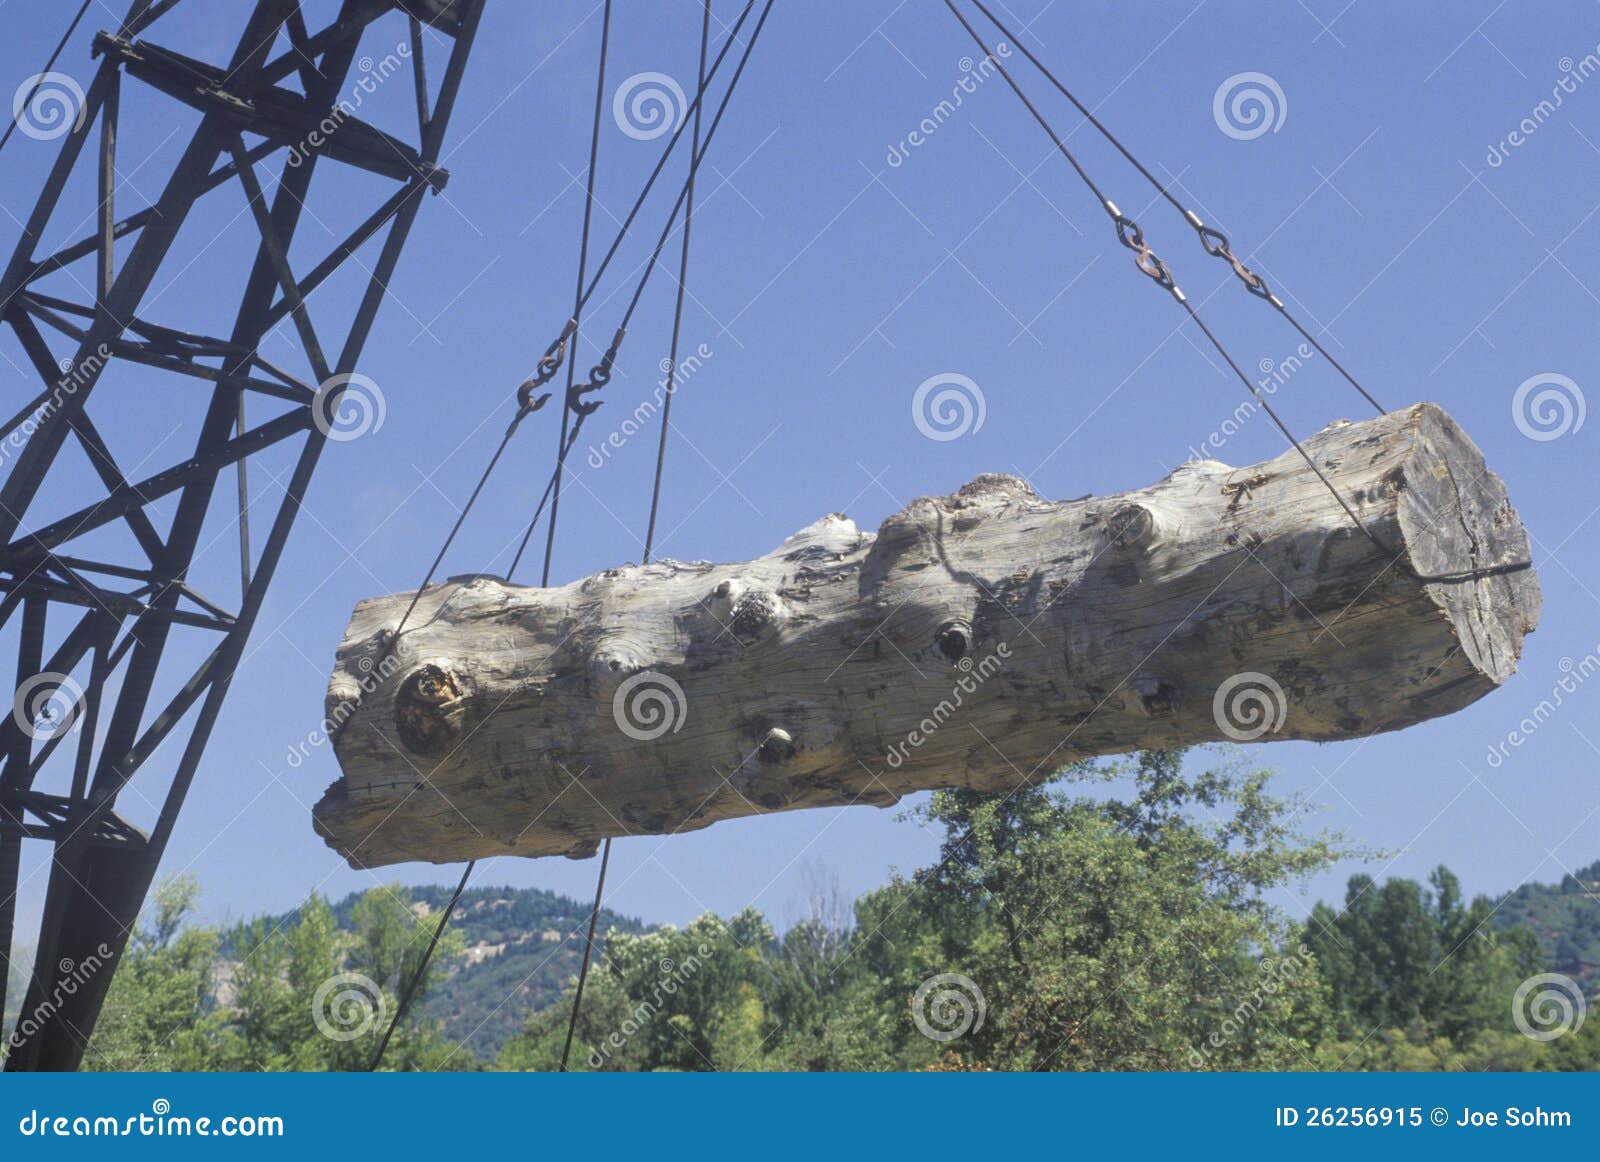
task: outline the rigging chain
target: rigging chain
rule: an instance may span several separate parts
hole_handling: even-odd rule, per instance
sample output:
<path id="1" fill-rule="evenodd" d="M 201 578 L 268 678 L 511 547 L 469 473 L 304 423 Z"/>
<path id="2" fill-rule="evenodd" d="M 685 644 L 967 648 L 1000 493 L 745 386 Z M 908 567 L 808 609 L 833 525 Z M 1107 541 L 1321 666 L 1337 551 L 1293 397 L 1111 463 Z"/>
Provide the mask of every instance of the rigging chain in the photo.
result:
<path id="1" fill-rule="evenodd" d="M 1027 96 L 997 55 L 957 7 L 953 0 L 944 0 L 947 7 L 996 68 L 1012 90 L 1102 206 L 1115 226 L 1119 242 L 1132 251 L 1137 268 L 1173 297 L 1180 305 L 1333 497 L 1358 530 L 1384 555 L 1393 556 L 1392 551 L 1362 522 L 1255 384 L 1243 371 L 1231 354 L 1207 325 L 1174 279 L 1166 263 L 1152 250 L 1136 220 L 1122 212 L 1112 200 L 1105 196 L 1055 129 Z"/>
<path id="2" fill-rule="evenodd" d="M 704 95 L 755 4 L 755 0 L 747 0 L 710 69 L 705 75 L 683 119 L 668 141 L 587 286 L 579 296 L 579 307 L 589 299 L 627 235 L 637 215 L 687 127 L 690 113 L 698 116 Z M 563 329 L 549 345 L 537 365 L 535 374 L 519 388 L 519 397 L 524 398 L 553 379 L 565 359 L 568 344 L 578 324 L 570 317 Z"/>
<path id="3" fill-rule="evenodd" d="M 1280 297 L 1273 292 L 1259 273 L 1252 270 L 1232 252 L 1228 238 L 1220 231 L 1205 224 L 1193 210 L 1186 206 L 1097 118 L 1013 32 L 990 8 L 983 0 L 973 0 L 974 4 L 989 20 L 1089 122 L 1180 214 L 1195 231 L 1202 246 L 1208 254 L 1226 260 L 1248 292 L 1272 305 L 1291 325 L 1381 416 L 1386 410 L 1355 378 L 1289 311 Z"/>
<path id="4" fill-rule="evenodd" d="M 523 419 L 543 406 L 549 396 L 535 400 L 519 389 L 517 411 L 419 587 L 389 640 L 390 649 L 394 648 L 407 621 Z M 571 327 L 576 335 L 587 254 L 604 89 L 605 66 L 607 62 L 612 3 L 605 0 L 597 72 L 595 104 L 586 182 L 586 197 L 577 278 L 580 298 Z M 395 1031 L 403 1019 L 418 988 L 425 977 L 433 954 L 476 867 L 476 859 L 468 862 L 441 918 L 414 973 L 404 987 L 393 1018 L 384 1032 L 368 1070 L 376 1071 Z"/>
<path id="5" fill-rule="evenodd" d="M 556 464 L 506 577 L 510 578 L 547 503 L 551 503 L 551 519 L 541 584 L 548 584 L 563 466 L 586 418 L 600 406 L 600 401 L 582 402 L 581 395 L 605 387 L 627 326 L 675 224 L 678 212 L 687 205 L 672 346 L 674 370 L 681 322 L 695 176 L 776 0 L 768 0 L 702 142 L 700 132 L 703 97 L 756 1 L 747 1 L 708 71 L 710 6 L 705 0 L 698 82 L 695 96 L 592 277 L 585 281 L 612 2 L 606 0 L 604 13 L 575 300 L 572 317 L 538 363 L 536 374 L 518 387 L 516 413 L 388 642 L 392 648 L 522 420 L 548 403 L 549 395 L 534 394 L 558 372 L 569 342 L 576 344 L 583 309 L 627 234 L 693 114 L 694 134 L 688 175 L 610 345 L 585 384 L 574 384 L 574 366 L 569 364 L 566 402 Z M 468 862 L 416 970 L 403 989 L 395 1015 L 382 1038 L 369 1069 L 375 1070 L 427 971 L 431 957 L 475 869 L 477 860 Z M 602 860 L 572 1019 L 574 1026 L 593 946 L 610 847 L 609 839 Z M 669 398 L 656 465 L 645 556 L 648 561 L 663 473 Z M 561 1065 L 565 1071 L 572 1032 L 570 1027 Z"/>
<path id="6" fill-rule="evenodd" d="M 672 403 L 675 391 L 692 228 L 695 182 L 698 166 L 708 148 L 728 102 L 726 96 L 701 143 L 700 109 L 695 109 L 690 168 L 679 201 L 684 207 L 684 223 L 677 282 L 665 395 L 642 562 L 648 565 L 652 554 L 663 478 Z M 584 952 L 576 985 L 559 1070 L 566 1072 L 594 947 L 594 942 L 613 842 L 609 836 L 604 839 Z M 618 343 L 660 254 L 677 213 L 676 205 L 618 329 Z M 775 0 L 767 0 L 744 56 L 731 79 L 727 97 L 731 97 Z M 699 67 L 702 86 L 704 82 L 712 0 L 704 0 Z M 615 358 L 615 346 L 607 351 L 605 359 Z"/>
<path id="7" fill-rule="evenodd" d="M 600 390 L 610 382 L 613 367 L 633 314 L 639 303 L 692 188 L 694 179 L 734 94 L 775 2 L 767 0 L 703 139 L 691 151 L 688 173 L 640 277 L 621 320 L 601 358 L 592 366 L 586 382 L 574 384 L 572 370 L 569 365 L 568 410 L 578 417 L 571 437 L 562 443 L 558 455 L 541 585 L 548 586 L 565 459 L 575 443 L 577 426 L 599 406 L 599 401 L 583 401 L 582 396 Z M 697 102 L 693 108 L 693 119 L 698 126 L 701 106 Z M 724 51 L 737 35 L 738 24 L 730 32 Z M 522 552 L 520 547 L 512 565 L 513 572 Z M 702 89 L 712 78 L 708 72 L 703 79 Z M 690 122 L 687 115 L 679 132 Z M 593 291 L 593 284 L 583 298 Z M 754 0 L 745 6 L 747 12 Z"/>
<path id="8" fill-rule="evenodd" d="M 577 317 L 597 288 L 603 273 L 627 236 L 637 216 L 688 123 L 687 115 L 661 154 L 597 268 L 577 297 L 574 314 L 538 362 L 536 374 L 521 384 L 516 393 L 517 409 L 511 422 L 395 629 L 388 634 L 391 649 L 399 638 L 421 598 L 523 419 L 542 408 L 551 396 L 535 394 L 554 377 L 562 365 L 567 345 L 577 331 Z M 532 530 L 552 495 L 558 496 L 561 467 L 574 442 L 583 417 L 593 412 L 596 405 L 576 409 L 577 423 L 567 432 L 565 421 L 553 479 L 558 483 L 547 487 L 506 577 L 510 578 L 520 560 Z M 688 108 L 697 112 L 718 68 L 731 47 L 756 0 L 748 0 Z M 603 25 L 600 76 L 603 83 L 605 41 L 608 34 Z M 602 106 L 603 84 L 597 86 L 596 119 Z M 724 95 L 719 110 L 725 109 L 732 90 Z M 585 205 L 592 203 L 592 177 Z M 607 0 L 604 21 L 609 22 L 610 4 Z M 598 136 L 592 132 L 591 145 L 597 148 Z M 673 217 L 682 202 L 681 193 Z M 744 55 L 747 60 L 750 51 L 747 45 Z M 548 567 L 542 583 L 548 582 Z"/>

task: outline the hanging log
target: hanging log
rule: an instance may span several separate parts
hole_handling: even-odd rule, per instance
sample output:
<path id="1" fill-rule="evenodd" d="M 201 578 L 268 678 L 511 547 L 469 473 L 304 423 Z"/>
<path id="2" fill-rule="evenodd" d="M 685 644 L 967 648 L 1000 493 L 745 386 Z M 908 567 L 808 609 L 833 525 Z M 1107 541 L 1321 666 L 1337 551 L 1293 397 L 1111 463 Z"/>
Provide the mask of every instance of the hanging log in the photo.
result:
<path id="1" fill-rule="evenodd" d="M 327 706 L 343 775 L 315 807 L 315 828 L 356 867 L 510 854 L 588 856 L 602 837 L 673 833 L 740 816 L 807 807 L 894 803 L 905 793 L 936 787 L 1010 789 L 1085 756 L 1232 739 L 1357 739 L 1454 712 L 1507 679 L 1541 608 L 1526 532 L 1480 452 L 1443 410 L 1425 403 L 1366 422 L 1332 424 L 1304 446 L 1366 528 L 1361 532 L 1296 452 L 1245 469 L 1194 461 L 1139 492 L 1068 502 L 1042 501 L 1018 478 L 986 474 L 949 496 L 919 499 L 866 534 L 841 515 L 825 516 L 766 556 L 740 564 L 662 562 L 614 569 L 556 589 L 527 588 L 480 575 L 428 588 L 397 641 L 392 637 L 410 593 L 361 603 L 338 650 Z"/>

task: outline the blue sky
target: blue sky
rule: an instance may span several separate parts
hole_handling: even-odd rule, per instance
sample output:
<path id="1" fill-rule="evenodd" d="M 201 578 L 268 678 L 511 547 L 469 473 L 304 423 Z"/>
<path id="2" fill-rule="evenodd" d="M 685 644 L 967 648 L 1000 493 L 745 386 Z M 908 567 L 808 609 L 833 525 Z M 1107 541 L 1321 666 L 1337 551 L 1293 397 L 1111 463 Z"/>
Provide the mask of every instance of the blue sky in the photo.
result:
<path id="1" fill-rule="evenodd" d="M 1556 385 L 1571 406 L 1599 387 L 1600 81 L 1582 66 L 1600 52 L 1600 6 L 1575 0 L 1540 5 L 1537 20 L 1506 4 L 1390 5 L 1370 1 L 1058 3 L 1011 0 L 1003 7 L 1065 80 L 1268 278 L 1334 353 L 1391 407 L 1429 399 L 1448 408 L 1486 452 L 1535 538 L 1545 617 L 1507 688 L 1453 717 L 1361 743 L 1251 748 L 1356 841 L 1394 853 L 1366 869 L 1419 877 L 1443 861 L 1473 890 L 1500 891 L 1600 859 L 1600 691 L 1582 685 L 1498 764 L 1487 756 L 1600 641 L 1594 466 L 1600 420 L 1553 436 L 1513 411 L 1519 384 Z M 823 513 L 841 509 L 869 528 L 916 496 L 951 491 L 981 471 L 1017 472 L 1053 498 L 1142 487 L 1191 455 L 1234 411 L 1241 389 L 1168 300 L 1136 272 L 1094 203 L 998 77 L 983 82 L 917 146 L 908 137 L 959 84 L 973 48 L 941 3 L 833 5 L 780 0 L 702 173 L 684 347 L 708 352 L 676 402 L 657 555 L 737 561 L 763 552 Z M 327 747 L 292 753 L 317 725 L 332 652 L 358 599 L 415 585 L 509 418 L 512 392 L 569 312 L 600 20 L 596 3 L 491 1 L 448 139 L 449 189 L 426 204 L 360 368 L 383 393 L 382 427 L 328 449 L 165 862 L 201 878 L 206 916 L 244 915 L 387 881 L 453 881 L 455 870 L 412 864 L 375 874 L 352 872 L 311 833 L 309 807 L 338 772 Z M 851 896 L 928 860 L 936 839 L 892 812 L 861 808 L 773 816 L 616 845 L 608 903 L 662 922 L 755 904 L 781 923 L 798 913 L 803 872 L 823 866 Z M 1133 214 L 1245 367 L 1272 367 L 1295 354 L 1299 339 L 1200 250 L 1179 218 L 1013 55 L 1016 68 L 1110 196 Z M 627 77 L 663 72 L 692 93 L 699 7 L 687 0 L 618 5 L 598 169 L 596 236 L 606 241 L 661 145 L 624 134 L 609 105 Z M 639 558 L 655 440 L 651 432 L 593 468 L 582 445 L 562 508 L 554 581 Z M 218 285 L 253 230 L 232 187 L 193 219 L 145 314 L 158 321 L 225 332 L 237 287 Z M 549 468 L 555 409 L 528 422 L 448 559 L 448 573 L 502 568 Z M 101 385 L 124 462 L 164 467 L 190 437 L 172 385 L 131 372 Z M 128 85 L 119 205 L 134 210 L 155 198 L 194 120 Z M 655 279 L 590 433 L 602 437 L 654 386 L 671 312 L 671 278 Z M 0 91 L 35 73 L 68 18 L 67 6 L 0 2 Z M 912 419 L 916 386 L 941 373 L 968 376 L 984 396 L 984 424 L 956 440 L 927 440 Z M 1278 390 L 1275 401 L 1299 433 L 1363 412 L 1357 396 L 1316 358 Z M 329 173 L 292 259 L 305 270 L 386 187 Z M 0 156 L 0 242 L 9 250 L 56 147 L 20 133 Z M 230 52 L 242 3 L 182 5 L 149 39 L 213 61 Z M 593 307 L 582 363 L 609 333 L 667 203 L 659 198 Z M 496 859 L 480 867 L 477 880 L 591 893 L 595 863 Z M 1272 79 L 1272 128 L 1259 134 L 1214 113 L 1219 88 L 1250 72 Z M 214 518 L 196 575 L 225 593 L 238 553 L 224 513 Z M 1212 454 L 1241 465 L 1279 454 L 1282 437 L 1257 416 Z M 402 79 L 367 98 L 361 114 L 405 132 L 412 95 Z M 121 14 L 97 4 L 57 68 L 87 86 L 89 34 Z M 355 279 L 340 277 L 312 298 L 318 323 L 333 332 L 352 310 Z M 25 862 L 19 933 L 29 939 L 45 884 L 39 845 Z M 7 331 L 0 380 L 12 401 L 36 391 Z M 81 229 L 86 190 L 74 193 L 43 249 Z M 1292 909 L 1340 893 L 1353 863 L 1317 880 Z M 266 503 L 279 497 L 286 464 L 266 460 L 252 481 Z M 64 482 L 55 501 L 84 503 L 93 493 Z M 1534 112 L 1568 78 L 1559 109 Z M 268 354 L 294 358 L 287 330 Z"/>

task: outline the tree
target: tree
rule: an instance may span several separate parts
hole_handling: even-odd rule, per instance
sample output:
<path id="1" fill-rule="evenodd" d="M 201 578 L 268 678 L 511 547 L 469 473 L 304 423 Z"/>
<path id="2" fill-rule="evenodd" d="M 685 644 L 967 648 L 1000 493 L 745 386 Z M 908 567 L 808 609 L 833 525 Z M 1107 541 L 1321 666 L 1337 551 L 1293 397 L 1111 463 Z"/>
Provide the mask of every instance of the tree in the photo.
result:
<path id="1" fill-rule="evenodd" d="M 0 1030 L 8 1036 L 19 1013 L 29 980 L 30 967 L 33 960 L 33 949 L 16 942 L 6 953 L 7 990 L 4 1013 L 0 1018 Z M 0 1052 L 1 1060 L 4 1052 Z"/>
<path id="2" fill-rule="evenodd" d="M 938 864 L 865 900 L 858 916 L 861 949 L 880 983 L 879 1008 L 914 994 L 917 981 L 945 972 L 968 978 L 971 1028 L 950 1042 L 932 1042 L 910 1012 L 884 1029 L 899 1060 L 936 1057 L 946 1044 L 971 1064 L 1010 1069 L 1282 1068 L 1304 1063 L 1321 1019 L 1322 988 L 1314 960 L 1290 942 L 1291 926 L 1266 902 L 1266 893 L 1329 865 L 1340 849 L 1334 836 L 1301 836 L 1292 826 L 1302 804 L 1267 794 L 1268 773 L 1226 764 L 1188 775 L 1181 750 L 1144 752 L 1130 763 L 1081 765 L 1067 771 L 1078 780 L 1121 778 L 1132 785 L 1127 798 L 1070 797 L 1065 791 L 1030 786 L 1006 796 L 959 791 L 937 792 L 921 814 L 947 831 Z"/>
<path id="3" fill-rule="evenodd" d="M 1356 875 L 1348 881 L 1344 907 L 1339 912 L 1319 902 L 1306 925 L 1303 938 L 1321 965 L 1333 997 L 1336 1028 L 1341 1039 L 1358 1041 L 1375 1031 L 1408 1029 L 1412 1048 L 1438 1037 L 1455 1050 L 1467 1046 L 1479 1032 L 1513 1033 L 1510 999 L 1521 982 L 1542 969 L 1537 940 L 1528 929 L 1496 930 L 1490 922 L 1497 908 L 1483 895 L 1464 905 L 1457 877 L 1442 865 L 1429 876 L 1430 889 L 1410 879 L 1390 879 L 1380 887 L 1368 876 Z"/>
<path id="4" fill-rule="evenodd" d="M 354 907 L 354 932 L 341 931 L 326 901 L 314 895 L 303 905 L 293 926 L 274 925 L 264 917 L 236 927 L 226 941 L 241 954 L 232 975 L 231 1049 L 238 1069 L 361 1070 L 369 1067 L 380 1039 L 397 1009 L 400 988 L 411 978 L 441 916 L 430 920 L 415 917 L 401 888 L 390 886 L 365 892 Z M 407 1016 L 387 1048 L 383 1067 L 400 1070 L 464 1067 L 468 1061 L 440 1038 L 437 1029 L 417 1016 L 416 1002 L 461 949 L 460 933 L 446 931 Z"/>
<path id="5" fill-rule="evenodd" d="M 853 925 L 821 890 L 806 915 L 779 940 L 755 911 L 637 936 L 611 935 L 585 993 L 572 1058 L 573 1067 L 617 1069 L 1195 1068 L 1304 1066 L 1325 1022 L 1321 978 L 1309 953 L 1289 942 L 1293 927 L 1266 902 L 1266 893 L 1325 866 L 1339 850 L 1331 838 L 1301 836 L 1292 825 L 1301 805 L 1266 793 L 1267 774 L 1227 764 L 1188 775 L 1177 751 L 1150 752 L 1127 764 L 1082 764 L 1066 772 L 1079 782 L 1122 778 L 1132 793 L 1124 798 L 1073 796 L 1061 789 L 1027 788 L 1015 794 L 937 793 L 921 815 L 946 831 L 939 862 L 909 878 L 899 877 L 856 902 Z M 500 1058 L 503 1068 L 553 1068 L 558 1062 L 571 1002 L 570 990 L 561 1007 L 536 1017 Z"/>
<path id="6" fill-rule="evenodd" d="M 218 1042 L 226 1020 L 213 1001 L 219 937 L 215 930 L 187 925 L 201 893 L 192 876 L 177 876 L 158 883 L 147 907 L 144 924 L 134 931 L 112 983 L 81 1067 L 89 1071 L 191 1071 L 223 1068 Z"/>
<path id="7" fill-rule="evenodd" d="M 1189 1069 L 1568 1070 L 1600 1068 L 1600 1020 L 1577 1021 L 1546 1041 L 1523 1035 L 1511 1012 L 1549 966 L 1527 928 L 1495 929 L 1499 911 L 1486 896 L 1466 901 L 1456 876 L 1441 866 L 1426 882 L 1352 877 L 1341 910 L 1318 904 L 1305 925 L 1288 920 L 1272 897 L 1347 851 L 1339 837 L 1301 831 L 1303 802 L 1270 794 L 1270 773 L 1173 751 L 1149 751 L 1124 761 L 1076 764 L 1050 785 L 994 795 L 959 789 L 935 794 L 916 814 L 944 833 L 937 861 L 859 898 L 851 910 L 825 876 L 808 877 L 805 910 L 780 938 L 755 909 L 641 932 L 614 925 L 596 954 L 576 1026 L 570 1065 L 577 1070 Z M 192 922 L 198 891 L 191 878 L 163 882 L 130 943 L 85 1062 L 89 1069 L 363 1070 L 440 920 L 396 888 L 374 889 L 337 913 L 316 895 L 286 918 L 252 920 L 221 932 Z M 558 1069 L 575 991 L 570 982 L 560 1002 L 537 1013 L 495 1062 L 500 1069 Z M 414 1008 L 389 1045 L 386 1068 L 468 1068 L 472 1061 Z M 422 991 L 457 967 L 463 940 L 458 929 L 443 936 Z"/>
<path id="8" fill-rule="evenodd" d="M 764 1044 L 776 1026 L 768 1011 L 774 981 L 771 961 L 775 947 L 772 929 L 755 909 L 747 909 L 726 921 L 707 913 L 680 930 L 670 925 L 641 935 L 612 931 L 587 983 L 569 1062 L 571 1069 L 608 1070 L 726 1071 L 761 1067 Z M 560 1004 L 535 1016 L 527 1029 L 504 1048 L 497 1064 L 506 1069 L 557 1069 L 575 991 L 569 987 Z"/>
<path id="9" fill-rule="evenodd" d="M 415 917 L 398 887 L 373 889 L 356 902 L 353 932 L 341 930 L 326 902 L 313 894 L 291 919 L 275 922 L 261 917 L 221 931 L 190 922 L 199 891 L 192 878 L 180 877 L 158 885 L 142 926 L 131 939 L 85 1057 L 85 1068 L 112 1070 L 361 1070 L 369 1067 L 379 1038 L 396 1009 L 399 982 L 410 979 L 439 920 Z M 413 1009 L 389 1046 L 384 1066 L 399 1069 L 463 1068 L 470 1063 Z M 460 935 L 446 932 L 417 996 L 460 955 Z"/>

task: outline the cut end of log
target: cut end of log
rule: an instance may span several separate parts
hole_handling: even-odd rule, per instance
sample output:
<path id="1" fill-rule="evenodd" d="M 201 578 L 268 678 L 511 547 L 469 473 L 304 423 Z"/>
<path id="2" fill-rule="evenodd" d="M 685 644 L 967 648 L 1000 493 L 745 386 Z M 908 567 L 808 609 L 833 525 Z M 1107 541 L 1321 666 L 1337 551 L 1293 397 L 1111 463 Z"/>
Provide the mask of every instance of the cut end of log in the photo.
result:
<path id="1" fill-rule="evenodd" d="M 1416 431 L 1412 455 L 1405 468 L 1397 520 L 1408 565 L 1427 584 L 1427 591 L 1456 630 L 1463 655 L 1476 672 L 1492 684 L 1501 684 L 1515 672 L 1524 636 L 1537 628 L 1543 598 L 1533 569 L 1530 540 L 1500 478 L 1488 468 L 1480 451 L 1448 414 L 1434 404 L 1424 404 L 1412 409 Z"/>
<path id="2" fill-rule="evenodd" d="M 412 594 L 370 599 L 356 608 L 328 688 L 328 715 L 343 775 L 314 808 L 316 830 L 355 866 L 456 861 L 499 854 L 590 856 L 605 837 L 673 833 L 740 816 L 820 806 L 893 804 L 904 794 L 944 786 L 1007 791 L 1084 757 L 1212 741 L 1343 740 L 1401 728 L 1463 708 L 1507 680 L 1540 613 L 1527 533 L 1476 446 L 1438 406 L 1422 404 L 1372 420 L 1331 425 L 1303 443 L 1316 471 L 1295 451 L 1247 468 L 1191 462 L 1149 488 L 1116 496 L 1049 503 L 1016 477 L 984 474 L 948 496 L 919 498 L 868 535 L 837 513 L 818 520 L 760 559 L 732 564 L 661 562 L 613 569 L 553 590 L 522 587 L 479 575 L 428 588 L 399 639 L 392 634 Z"/>

